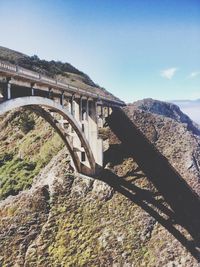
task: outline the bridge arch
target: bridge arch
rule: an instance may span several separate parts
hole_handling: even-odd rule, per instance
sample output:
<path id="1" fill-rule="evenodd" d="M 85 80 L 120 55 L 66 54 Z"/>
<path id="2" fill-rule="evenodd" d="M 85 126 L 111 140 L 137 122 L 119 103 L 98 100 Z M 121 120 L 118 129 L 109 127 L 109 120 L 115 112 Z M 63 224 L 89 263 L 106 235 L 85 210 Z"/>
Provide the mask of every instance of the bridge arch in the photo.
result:
<path id="1" fill-rule="evenodd" d="M 90 147 L 89 143 L 86 138 L 79 124 L 69 111 L 61 105 L 54 101 L 50 99 L 44 97 L 34 96 L 24 96 L 26 97 L 21 97 L 7 100 L 1 103 L 0 104 L 0 116 L 7 112 L 13 109 L 22 107 L 26 107 L 30 109 L 37 114 L 45 119 L 56 131 L 60 136 L 64 142 L 68 149 L 73 161 L 75 167 L 78 172 L 89 175 L 94 175 L 96 171 L 97 167 L 94 156 Z M 89 164 L 89 166 L 84 165 L 79 158 L 78 154 L 74 149 L 70 142 L 64 129 L 59 124 L 51 114 L 49 110 L 50 110 L 59 114 L 66 120 L 68 121 L 72 128 L 75 132 L 79 139 L 87 157 Z"/>

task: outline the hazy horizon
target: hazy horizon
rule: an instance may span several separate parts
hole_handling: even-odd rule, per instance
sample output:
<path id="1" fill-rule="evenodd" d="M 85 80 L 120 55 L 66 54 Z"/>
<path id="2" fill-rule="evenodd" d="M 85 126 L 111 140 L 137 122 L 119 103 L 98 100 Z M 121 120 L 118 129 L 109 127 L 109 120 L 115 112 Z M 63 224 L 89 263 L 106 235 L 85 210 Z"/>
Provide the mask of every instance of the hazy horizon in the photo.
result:
<path id="1" fill-rule="evenodd" d="M 195 122 L 200 125 L 200 99 L 196 100 L 192 100 L 194 101 L 189 100 L 187 101 L 179 100 L 178 102 L 174 101 L 172 101 L 172 102 L 180 107 L 181 111 L 187 115 Z"/>

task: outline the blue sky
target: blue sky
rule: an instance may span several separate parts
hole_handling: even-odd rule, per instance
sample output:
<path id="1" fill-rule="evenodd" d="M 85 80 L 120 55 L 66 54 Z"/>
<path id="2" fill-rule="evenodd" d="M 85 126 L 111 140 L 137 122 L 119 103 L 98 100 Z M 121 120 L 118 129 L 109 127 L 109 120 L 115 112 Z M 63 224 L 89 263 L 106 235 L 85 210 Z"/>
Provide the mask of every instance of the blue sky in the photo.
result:
<path id="1" fill-rule="evenodd" d="M 193 99 L 200 98 L 200 0 L 194 0 L 108 0 L 0 0 L 0 26 L 1 36 L 0 45 L 20 51 L 30 55 L 37 54 L 40 58 L 66 61 L 88 74 L 94 81 L 127 102 L 149 97 L 162 100 L 185 99 Z"/>

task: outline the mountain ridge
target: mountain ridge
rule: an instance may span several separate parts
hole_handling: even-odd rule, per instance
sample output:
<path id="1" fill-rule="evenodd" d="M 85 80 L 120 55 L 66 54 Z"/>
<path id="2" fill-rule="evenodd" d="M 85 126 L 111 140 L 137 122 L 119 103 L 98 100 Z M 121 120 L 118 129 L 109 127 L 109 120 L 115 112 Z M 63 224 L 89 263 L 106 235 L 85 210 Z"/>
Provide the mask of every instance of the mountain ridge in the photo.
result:
<path id="1" fill-rule="evenodd" d="M 155 100 L 150 98 L 145 99 L 134 102 L 134 104 L 128 104 L 130 108 L 136 108 L 141 110 L 159 115 L 164 115 L 162 116 L 168 117 L 177 121 L 177 122 L 184 123 L 187 125 L 188 130 L 192 131 L 195 134 L 200 135 L 200 127 L 198 124 L 191 120 L 191 118 L 180 110 L 180 109 L 176 104 L 169 102 L 164 102 L 159 100 Z"/>

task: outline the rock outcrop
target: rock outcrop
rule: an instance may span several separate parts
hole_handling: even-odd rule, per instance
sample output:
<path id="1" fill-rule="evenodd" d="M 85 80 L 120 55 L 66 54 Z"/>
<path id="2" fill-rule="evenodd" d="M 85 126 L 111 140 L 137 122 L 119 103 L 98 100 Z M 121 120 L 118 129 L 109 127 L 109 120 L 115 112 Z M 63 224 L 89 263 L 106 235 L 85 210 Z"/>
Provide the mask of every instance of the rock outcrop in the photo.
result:
<path id="1" fill-rule="evenodd" d="M 200 139 L 199 126 L 192 121 L 187 115 L 183 114 L 177 106 L 173 104 L 150 99 L 144 99 L 146 100 L 138 101 L 129 105 L 125 109 L 127 114 L 130 118 L 147 137 L 158 149 L 161 153 L 169 159 L 169 161 L 193 189 L 200 197 Z"/>

